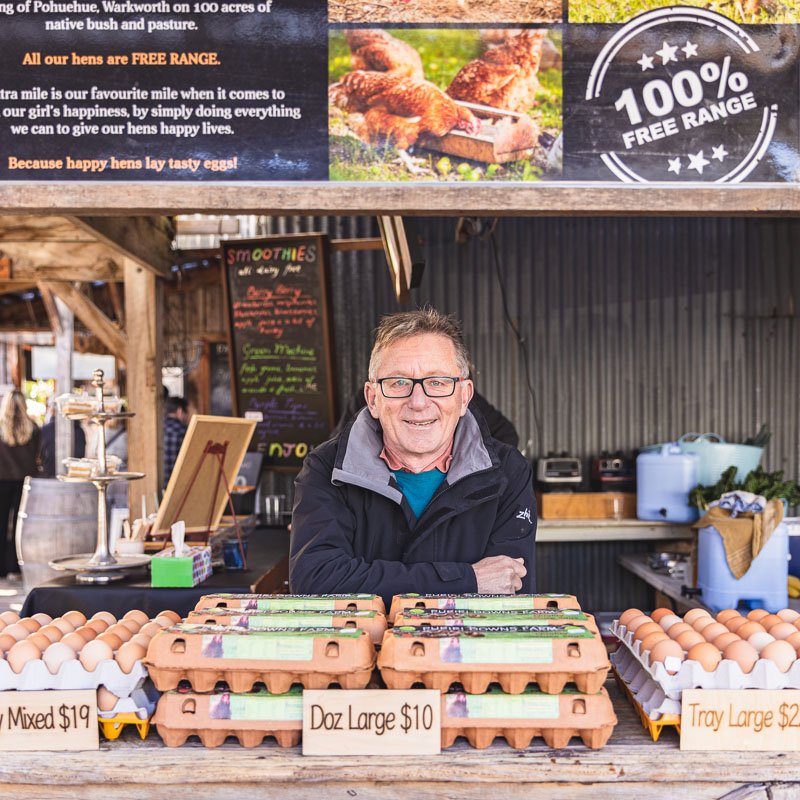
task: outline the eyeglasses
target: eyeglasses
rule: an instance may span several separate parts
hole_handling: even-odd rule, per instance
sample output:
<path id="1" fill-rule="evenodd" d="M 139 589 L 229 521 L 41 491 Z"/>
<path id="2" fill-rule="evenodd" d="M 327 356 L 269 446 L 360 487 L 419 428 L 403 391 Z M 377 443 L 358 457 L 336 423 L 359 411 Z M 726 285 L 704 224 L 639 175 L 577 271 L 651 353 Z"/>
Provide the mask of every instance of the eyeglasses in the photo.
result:
<path id="1" fill-rule="evenodd" d="M 423 378 L 410 378 L 396 376 L 383 378 L 375 381 L 380 387 L 385 398 L 405 398 L 411 396 L 416 385 L 420 384 L 425 395 L 429 397 L 448 397 L 453 395 L 456 384 L 466 379 L 459 377 L 450 377 L 434 376 Z"/>

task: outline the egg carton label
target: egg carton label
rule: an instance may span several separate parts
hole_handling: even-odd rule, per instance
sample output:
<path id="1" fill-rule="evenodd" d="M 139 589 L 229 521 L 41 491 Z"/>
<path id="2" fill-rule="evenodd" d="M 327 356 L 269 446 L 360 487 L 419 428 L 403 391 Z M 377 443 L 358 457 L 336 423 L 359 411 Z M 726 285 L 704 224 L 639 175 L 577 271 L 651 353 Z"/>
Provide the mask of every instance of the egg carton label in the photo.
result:
<path id="1" fill-rule="evenodd" d="M 271 660 L 300 661 L 310 661 L 313 657 L 313 638 L 283 637 L 271 639 L 261 637 L 239 636 L 228 636 L 221 634 L 209 634 L 202 637 L 201 655 L 206 658 L 235 659 L 244 659 L 249 660 L 260 658 Z"/>
<path id="2" fill-rule="evenodd" d="M 502 647 L 498 647 L 497 639 L 481 639 L 455 636 L 439 640 L 439 650 L 441 661 L 445 663 L 519 663 L 536 664 L 551 663 L 553 659 L 552 641 L 548 639 L 524 639 L 503 641 Z"/>
<path id="3" fill-rule="evenodd" d="M 425 609 L 411 608 L 401 612 L 406 619 L 416 618 L 422 621 L 431 621 L 439 619 L 468 620 L 465 624 L 476 626 L 484 624 L 497 624 L 501 621 L 505 624 L 518 625 L 532 625 L 540 623 L 545 623 L 555 620 L 567 620 L 573 622 L 585 622 L 589 617 L 580 610 L 572 609 L 516 609 L 508 610 L 494 609 L 483 611 L 452 610 L 439 608 Z"/>
<path id="4" fill-rule="evenodd" d="M 399 626 L 391 629 L 389 635 L 408 638 L 438 639 L 451 637 L 485 639 L 495 643 L 502 639 L 500 643 L 503 648 L 516 641 L 525 641 L 531 639 L 595 639 L 596 635 L 583 626 L 573 625 L 558 626 L 554 625 L 490 625 L 475 627 L 456 625 L 458 626 L 442 626 L 434 628 L 421 628 L 410 626 Z"/>
<path id="5" fill-rule="evenodd" d="M 201 610 L 215 607 L 238 608 L 249 610 L 286 611 L 305 610 L 326 610 L 347 609 L 351 604 L 355 610 L 374 610 L 382 613 L 385 609 L 382 599 L 376 595 L 363 593 L 359 594 L 293 595 L 245 594 L 222 593 L 203 596 L 194 609 Z"/>
<path id="6" fill-rule="evenodd" d="M 496 719 L 554 720 L 560 718 L 559 695 L 549 695 L 541 693 L 527 693 L 520 695 L 512 695 L 496 691 L 478 695 L 471 695 L 464 692 L 450 693 L 444 696 L 444 713 L 447 718 Z"/>

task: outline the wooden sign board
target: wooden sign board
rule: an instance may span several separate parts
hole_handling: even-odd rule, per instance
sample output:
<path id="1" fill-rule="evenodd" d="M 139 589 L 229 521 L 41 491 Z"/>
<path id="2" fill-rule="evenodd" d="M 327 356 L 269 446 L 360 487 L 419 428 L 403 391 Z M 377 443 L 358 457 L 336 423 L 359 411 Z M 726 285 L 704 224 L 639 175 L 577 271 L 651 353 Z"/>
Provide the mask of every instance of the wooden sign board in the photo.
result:
<path id="1" fill-rule="evenodd" d="M 153 534 L 169 534 L 173 523 L 179 520 L 185 521 L 187 533 L 205 532 L 216 529 L 228 501 L 228 492 L 233 486 L 255 428 L 255 422 L 238 418 L 194 415 L 191 419 L 163 498 L 152 530 Z M 223 476 L 220 480 L 220 457 Z"/>
<path id="2" fill-rule="evenodd" d="M 441 753 L 441 692 L 434 690 L 305 690 L 303 694 L 303 726 L 302 751 L 304 755 L 433 755 Z"/>
<path id="3" fill-rule="evenodd" d="M 0 751 L 64 751 L 99 750 L 99 738 L 95 690 L 67 690 L 61 691 L 10 691 L 0 693 Z"/>
<path id="4" fill-rule="evenodd" d="M 707 690 L 695 689 L 682 691 L 681 737 L 679 746 L 684 750 L 779 751 L 800 751 L 800 693 L 796 690 Z"/>

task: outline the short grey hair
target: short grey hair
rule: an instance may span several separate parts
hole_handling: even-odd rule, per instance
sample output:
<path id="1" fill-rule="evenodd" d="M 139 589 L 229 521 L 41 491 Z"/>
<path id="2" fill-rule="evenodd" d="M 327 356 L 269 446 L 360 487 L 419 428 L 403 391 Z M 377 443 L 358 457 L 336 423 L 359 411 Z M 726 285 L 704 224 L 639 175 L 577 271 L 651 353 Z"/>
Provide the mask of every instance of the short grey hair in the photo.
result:
<path id="1" fill-rule="evenodd" d="M 376 380 L 383 351 L 400 340 L 419 335 L 434 334 L 443 336 L 451 341 L 454 346 L 457 366 L 461 378 L 467 378 L 470 370 L 470 356 L 464 340 L 461 323 L 453 316 L 444 314 L 430 306 L 426 306 L 420 309 L 383 316 L 375 332 L 375 339 L 369 363 L 369 380 Z"/>

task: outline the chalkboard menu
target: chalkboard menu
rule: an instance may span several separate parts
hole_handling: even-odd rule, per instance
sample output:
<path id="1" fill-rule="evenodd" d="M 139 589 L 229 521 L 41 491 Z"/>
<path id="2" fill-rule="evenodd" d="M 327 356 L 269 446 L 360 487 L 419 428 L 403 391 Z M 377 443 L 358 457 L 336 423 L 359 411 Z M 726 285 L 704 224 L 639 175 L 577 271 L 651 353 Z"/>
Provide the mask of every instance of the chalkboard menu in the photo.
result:
<path id="1" fill-rule="evenodd" d="M 326 267 L 327 239 L 319 233 L 223 242 L 222 254 L 225 271 L 226 302 L 231 338 L 231 370 L 236 413 L 258 421 L 249 449 L 263 454 L 266 468 L 298 468 L 311 448 L 325 440 L 334 423 L 330 337 Z"/>

